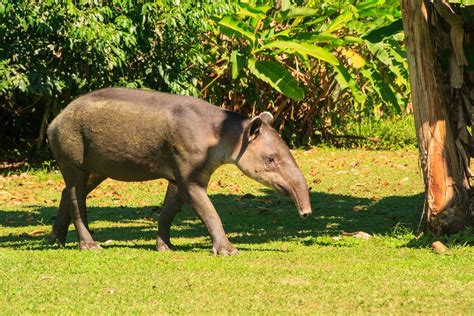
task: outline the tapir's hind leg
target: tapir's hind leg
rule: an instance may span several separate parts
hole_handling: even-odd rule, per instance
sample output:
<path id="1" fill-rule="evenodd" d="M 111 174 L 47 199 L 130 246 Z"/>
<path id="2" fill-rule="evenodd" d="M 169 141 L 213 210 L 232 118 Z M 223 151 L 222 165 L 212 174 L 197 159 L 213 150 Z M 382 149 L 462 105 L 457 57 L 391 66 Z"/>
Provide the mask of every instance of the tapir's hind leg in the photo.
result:
<path id="1" fill-rule="evenodd" d="M 59 208 L 53 228 L 48 241 L 52 244 L 56 242 L 56 239 L 61 245 L 65 244 L 69 226 L 71 222 L 71 203 L 70 190 L 66 188 L 63 190 Z M 91 173 L 88 177 L 86 187 L 86 196 L 93 190 L 102 182 L 107 178 L 97 173 Z M 85 227 L 89 230 L 87 218 L 87 212 L 82 219 Z"/>
<path id="2" fill-rule="evenodd" d="M 170 182 L 168 186 L 166 194 L 162 208 L 160 213 L 158 229 L 157 242 L 156 247 L 158 251 L 164 251 L 171 250 L 173 247 L 170 241 L 170 229 L 172 222 L 177 214 L 181 208 L 184 202 L 183 198 L 179 195 L 178 187 L 174 183 Z"/>
<path id="3" fill-rule="evenodd" d="M 73 167 L 65 170 L 61 169 L 66 185 L 66 189 L 69 194 L 71 206 L 70 210 L 72 221 L 78 235 L 79 245 L 82 250 L 95 249 L 101 249 L 100 245 L 94 241 L 84 221 L 84 219 L 87 223 L 86 202 L 88 174 L 82 170 Z"/>
<path id="4" fill-rule="evenodd" d="M 90 173 L 88 177 L 86 188 L 86 197 L 92 191 L 101 183 L 106 179 L 107 179 L 107 177 L 94 173 Z M 87 213 L 86 213 L 84 218 L 83 219 L 85 225 L 88 230 L 90 231 L 88 224 L 88 222 Z"/>
<path id="5" fill-rule="evenodd" d="M 69 226 L 71 221 L 70 210 L 70 200 L 68 190 L 63 189 L 60 203 L 59 207 L 54 224 L 53 223 L 52 231 L 49 237 L 50 244 L 54 244 L 57 240 L 61 245 L 65 244 Z"/>

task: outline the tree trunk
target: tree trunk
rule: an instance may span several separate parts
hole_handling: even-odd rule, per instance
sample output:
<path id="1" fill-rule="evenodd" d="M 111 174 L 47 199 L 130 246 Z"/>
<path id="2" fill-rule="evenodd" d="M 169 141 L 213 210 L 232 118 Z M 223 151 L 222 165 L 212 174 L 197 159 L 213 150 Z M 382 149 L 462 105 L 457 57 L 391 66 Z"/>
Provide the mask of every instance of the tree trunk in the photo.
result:
<path id="1" fill-rule="evenodd" d="M 425 208 L 423 218 L 424 227 L 437 234 L 446 233 L 454 233 L 470 223 L 472 219 L 470 176 L 469 164 L 472 145 L 467 126 L 471 126 L 472 96 L 473 83 L 469 74 L 464 71 L 467 60 L 464 54 L 463 43 L 464 38 L 463 19 L 459 12 L 464 9 L 457 7 L 455 12 L 448 3 L 437 0 L 431 2 L 419 0 L 401 0 L 402 11 L 415 120 L 421 166 L 425 185 Z M 450 67 L 441 67 L 447 63 Z"/>
<path id="2" fill-rule="evenodd" d="M 43 115 L 41 124 L 37 140 L 36 141 L 35 149 L 34 151 L 34 155 L 38 155 L 45 141 L 45 139 L 48 123 L 49 118 L 51 114 L 52 99 L 48 101 L 46 101 L 45 109 Z"/>

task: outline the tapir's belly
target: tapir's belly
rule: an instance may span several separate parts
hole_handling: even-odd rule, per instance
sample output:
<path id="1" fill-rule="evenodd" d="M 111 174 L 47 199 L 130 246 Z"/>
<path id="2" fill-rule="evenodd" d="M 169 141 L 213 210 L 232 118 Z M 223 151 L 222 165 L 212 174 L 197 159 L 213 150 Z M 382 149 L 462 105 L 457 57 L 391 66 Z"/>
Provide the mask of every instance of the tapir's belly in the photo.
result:
<path id="1" fill-rule="evenodd" d="M 89 170 L 109 178 L 120 181 L 145 181 L 163 178 L 169 180 L 175 180 L 172 170 L 167 165 L 143 165 L 135 163 L 131 163 L 127 162 L 123 163 L 118 161 L 105 161 L 108 165 L 108 166 L 96 168 L 94 166 Z"/>
<path id="2" fill-rule="evenodd" d="M 150 148 L 143 144 L 136 146 L 129 144 L 121 144 L 111 141 L 108 145 L 94 146 L 96 145 L 93 141 L 86 149 L 84 156 L 84 166 L 88 171 L 100 174 L 106 177 L 121 181 L 144 181 L 162 178 L 170 180 L 174 180 L 175 178 L 172 166 L 172 157 L 169 157 L 164 149 L 160 149 L 157 145 Z"/>

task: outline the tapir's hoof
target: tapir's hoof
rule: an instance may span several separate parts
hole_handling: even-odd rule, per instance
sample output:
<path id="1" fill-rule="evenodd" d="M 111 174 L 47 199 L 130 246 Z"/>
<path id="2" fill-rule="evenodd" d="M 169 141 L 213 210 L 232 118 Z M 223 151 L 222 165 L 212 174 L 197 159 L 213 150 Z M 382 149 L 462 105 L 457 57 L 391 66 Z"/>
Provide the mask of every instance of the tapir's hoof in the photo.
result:
<path id="1" fill-rule="evenodd" d="M 171 245 L 164 244 L 160 245 L 157 245 L 156 250 L 157 248 L 157 251 L 163 252 L 175 250 L 173 249 L 175 248 Z"/>
<path id="2" fill-rule="evenodd" d="M 80 249 L 83 250 L 99 250 L 103 249 L 100 245 L 99 243 L 95 242 L 87 242 L 81 241 L 80 244 Z"/>
<path id="3" fill-rule="evenodd" d="M 56 243 L 56 241 L 59 245 L 64 246 L 65 246 L 67 236 L 67 232 L 66 234 L 62 234 L 58 232 L 52 231 L 49 237 L 49 244 L 52 245 Z"/>
<path id="4" fill-rule="evenodd" d="M 51 234 L 49 236 L 49 244 L 52 245 L 56 243 L 56 241 L 58 238 L 55 232 L 51 232 Z"/>
<path id="5" fill-rule="evenodd" d="M 175 247 L 173 246 L 169 240 L 169 237 L 167 242 L 162 239 L 161 237 L 157 237 L 157 241 L 156 246 L 157 251 L 170 251 L 174 250 Z"/>
<path id="6" fill-rule="evenodd" d="M 212 251 L 214 255 L 227 256 L 232 256 L 237 255 L 239 254 L 238 250 L 231 245 L 232 244 L 226 244 L 228 245 L 224 245 L 216 246 L 218 247 L 213 246 Z"/>

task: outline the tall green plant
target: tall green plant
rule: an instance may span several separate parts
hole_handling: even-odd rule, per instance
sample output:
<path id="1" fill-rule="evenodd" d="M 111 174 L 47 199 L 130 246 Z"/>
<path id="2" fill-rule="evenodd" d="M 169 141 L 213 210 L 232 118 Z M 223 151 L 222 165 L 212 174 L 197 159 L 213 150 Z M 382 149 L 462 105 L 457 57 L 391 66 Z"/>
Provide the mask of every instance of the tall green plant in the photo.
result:
<path id="1" fill-rule="evenodd" d="M 5 122 L 0 128 L 2 139 L 30 139 L 38 135 L 41 141 L 48 120 L 74 97 L 92 90 L 109 86 L 126 86 L 148 88 L 164 91 L 197 95 L 206 69 L 214 60 L 214 55 L 208 53 L 204 38 L 212 29 L 212 22 L 209 17 L 223 14 L 233 7 L 225 1 L 203 0 L 198 1 L 182 0 L 178 2 L 166 0 L 156 1 L 138 1 L 114 0 L 105 2 L 84 0 L 78 1 L 45 0 L 39 1 L 20 0 L 16 1 L 0 0 L 0 121 Z"/>
<path id="2" fill-rule="evenodd" d="M 257 91 L 258 97 L 250 102 L 265 107 L 270 106 L 281 120 L 276 124 L 283 129 L 289 124 L 293 134 L 287 136 L 300 139 L 296 143 L 303 144 L 311 141 L 311 134 L 318 133 L 324 137 L 329 137 L 334 127 L 341 126 L 344 119 L 357 119 L 362 115 L 380 116 L 384 113 L 401 114 L 408 103 L 408 79 L 401 41 L 401 22 L 398 2 L 391 0 L 372 0 L 360 2 L 347 1 L 310 1 L 303 6 L 297 6 L 285 0 L 280 11 L 275 11 L 270 1 L 257 3 L 239 2 L 239 9 L 233 14 L 225 16 L 218 21 L 224 45 L 228 50 L 221 53 L 228 62 L 221 70 L 219 76 L 225 76 L 225 69 L 231 72 L 232 79 L 237 90 L 241 87 L 246 92 L 262 85 L 252 81 L 259 80 L 269 85 L 277 94 L 270 93 L 265 87 L 266 97 Z M 285 101 L 279 94 L 290 99 Z M 275 105 L 275 99 L 281 102 Z"/>
<path id="3" fill-rule="evenodd" d="M 358 2 L 353 0 L 307 1 L 303 6 L 284 0 L 280 10 L 274 10 L 272 1 L 242 1 L 180 0 L 141 1 L 113 0 L 108 2 L 43 0 L 34 2 L 23 0 L 14 1 L 0 0 L 0 112 L 2 144 L 5 139 L 28 141 L 43 134 L 49 119 L 74 97 L 92 90 L 108 86 L 131 86 L 200 96 L 218 105 L 249 114 L 266 109 L 273 111 L 276 123 L 286 140 L 298 146 L 318 142 L 322 138 L 329 139 L 344 128 L 348 121 L 359 121 L 362 116 L 378 116 L 403 112 L 408 100 L 407 75 L 401 39 L 398 3 L 394 0 L 371 0 Z"/>

